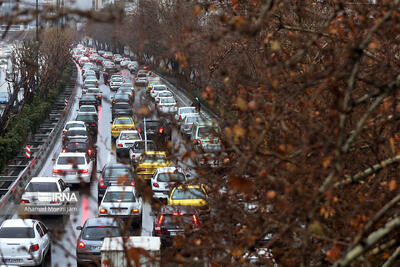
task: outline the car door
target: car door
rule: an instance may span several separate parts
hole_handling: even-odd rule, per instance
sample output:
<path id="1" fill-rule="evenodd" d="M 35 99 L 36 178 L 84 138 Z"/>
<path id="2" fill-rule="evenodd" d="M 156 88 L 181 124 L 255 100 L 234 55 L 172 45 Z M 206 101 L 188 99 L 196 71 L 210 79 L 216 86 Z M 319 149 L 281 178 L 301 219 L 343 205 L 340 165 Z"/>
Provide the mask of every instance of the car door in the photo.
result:
<path id="1" fill-rule="evenodd" d="M 44 235 L 43 236 L 43 242 L 45 246 L 47 252 L 50 247 L 51 242 L 49 234 L 49 231 L 47 227 L 41 222 L 37 223 L 39 224 L 42 230 Z"/>
<path id="2" fill-rule="evenodd" d="M 45 252 L 47 249 L 47 244 L 45 240 L 45 235 L 43 230 L 39 224 L 40 223 L 36 223 L 35 227 L 35 231 L 38 233 L 38 237 L 37 239 L 40 251 L 43 256 L 42 260 L 43 260 L 45 253 Z"/>

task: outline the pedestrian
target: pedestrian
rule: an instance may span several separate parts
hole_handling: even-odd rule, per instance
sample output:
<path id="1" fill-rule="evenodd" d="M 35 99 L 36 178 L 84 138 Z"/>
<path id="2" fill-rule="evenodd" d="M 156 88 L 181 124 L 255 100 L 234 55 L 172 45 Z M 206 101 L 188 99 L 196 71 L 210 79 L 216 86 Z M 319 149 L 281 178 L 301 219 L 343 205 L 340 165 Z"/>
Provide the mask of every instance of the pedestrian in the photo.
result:
<path id="1" fill-rule="evenodd" d="M 192 102 L 192 107 L 196 107 L 196 109 L 199 113 L 200 111 L 201 105 L 200 101 L 198 97 L 195 97 L 193 103 Z"/>

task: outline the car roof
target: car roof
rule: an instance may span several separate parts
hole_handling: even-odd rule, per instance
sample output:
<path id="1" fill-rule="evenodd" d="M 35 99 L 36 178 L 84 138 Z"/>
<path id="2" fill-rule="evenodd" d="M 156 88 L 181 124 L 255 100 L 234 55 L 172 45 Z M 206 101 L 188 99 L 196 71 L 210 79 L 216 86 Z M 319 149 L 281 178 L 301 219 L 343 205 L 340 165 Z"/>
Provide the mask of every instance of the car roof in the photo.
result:
<path id="1" fill-rule="evenodd" d="M 174 171 L 178 172 L 182 172 L 183 174 L 183 172 L 180 168 L 174 167 L 159 167 L 161 168 L 157 168 L 157 173 L 165 173 L 176 172 Z"/>
<path id="2" fill-rule="evenodd" d="M 68 124 L 80 124 L 85 125 L 85 123 L 81 121 L 69 121 L 65 124 L 67 125 Z"/>
<path id="3" fill-rule="evenodd" d="M 95 106 L 93 105 L 81 105 L 80 108 L 84 107 L 88 107 L 95 108 Z"/>
<path id="4" fill-rule="evenodd" d="M 178 212 L 184 214 L 196 214 L 198 213 L 196 208 L 192 206 L 186 205 L 166 205 L 160 208 L 160 214 L 172 214 Z"/>
<path id="5" fill-rule="evenodd" d="M 103 167 L 106 168 L 126 168 L 130 169 L 131 167 L 131 166 L 127 164 L 117 163 L 108 163 Z"/>
<path id="6" fill-rule="evenodd" d="M 58 177 L 33 177 L 30 182 L 57 182 L 60 178 Z"/>
<path id="7" fill-rule="evenodd" d="M 122 192 L 129 191 L 135 191 L 135 187 L 133 186 L 127 186 L 115 185 L 111 185 L 107 187 L 107 191 L 114 192 L 119 192 L 124 191 Z"/>
<path id="8" fill-rule="evenodd" d="M 78 156 L 85 157 L 86 155 L 86 153 L 82 152 L 61 152 L 59 155 L 59 157 L 74 157 Z"/>
<path id="9" fill-rule="evenodd" d="M 9 220 L 5 220 L 2 224 L 2 227 L 33 227 L 34 223 L 38 221 L 31 219 L 7 219 Z"/>
<path id="10" fill-rule="evenodd" d="M 119 119 L 130 119 L 133 123 L 133 119 L 130 117 L 118 117 L 114 119 L 114 122 Z"/>
<path id="11" fill-rule="evenodd" d="M 193 188 L 200 188 L 203 186 L 199 184 L 193 184 L 191 185 L 181 185 L 175 188 L 182 190 L 182 189 Z"/>
<path id="12" fill-rule="evenodd" d="M 118 226 L 118 222 L 113 218 L 101 217 L 97 217 L 99 218 L 88 218 L 85 223 L 85 227 L 89 227 L 104 226 Z"/>
<path id="13" fill-rule="evenodd" d="M 124 130 L 119 132 L 121 133 L 119 134 L 126 133 L 138 133 L 138 131 L 136 130 Z"/>
<path id="14" fill-rule="evenodd" d="M 150 155 L 166 155 L 166 152 L 164 151 L 146 151 L 148 152 L 144 152 L 143 154 Z"/>

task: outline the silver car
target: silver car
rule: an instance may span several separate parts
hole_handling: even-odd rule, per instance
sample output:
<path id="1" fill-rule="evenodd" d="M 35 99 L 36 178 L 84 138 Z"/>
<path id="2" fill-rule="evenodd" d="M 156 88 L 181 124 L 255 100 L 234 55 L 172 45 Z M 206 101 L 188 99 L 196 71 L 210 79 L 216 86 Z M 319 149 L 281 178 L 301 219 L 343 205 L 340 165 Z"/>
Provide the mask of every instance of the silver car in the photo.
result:
<path id="1" fill-rule="evenodd" d="M 185 135 L 185 137 L 191 138 L 190 137 L 192 131 L 192 127 L 193 123 L 198 122 L 202 120 L 201 116 L 197 113 L 186 115 L 180 126 L 180 129 L 181 133 Z"/>
<path id="2" fill-rule="evenodd" d="M 162 167 L 158 168 L 151 179 L 151 184 L 154 198 L 167 199 L 169 195 L 170 188 L 171 188 L 177 183 L 181 184 L 186 182 L 187 177 L 180 168 L 172 167 Z"/>

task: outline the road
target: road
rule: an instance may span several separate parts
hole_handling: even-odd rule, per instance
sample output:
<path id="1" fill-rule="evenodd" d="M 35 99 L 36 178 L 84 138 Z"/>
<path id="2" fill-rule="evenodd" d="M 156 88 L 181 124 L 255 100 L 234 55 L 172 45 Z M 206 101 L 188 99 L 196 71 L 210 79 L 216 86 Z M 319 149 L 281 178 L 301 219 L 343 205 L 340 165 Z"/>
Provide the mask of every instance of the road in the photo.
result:
<path id="1" fill-rule="evenodd" d="M 53 234 L 51 263 L 47 262 L 46 266 L 76 266 L 75 250 L 76 246 L 76 242 L 79 232 L 75 227 L 82 226 L 86 219 L 92 217 L 97 217 L 98 212 L 97 197 L 97 178 L 90 183 L 90 188 L 73 188 L 80 191 L 80 196 L 78 208 L 78 213 L 64 216 L 56 217 L 48 216 L 40 218 L 51 231 Z M 99 129 L 97 144 L 98 151 L 97 158 L 97 170 L 101 170 L 106 163 L 115 162 L 117 161 L 115 150 L 115 145 L 111 145 L 111 103 L 110 98 L 113 94 L 108 87 L 104 84 L 101 76 L 100 81 L 100 89 L 103 93 L 103 102 L 98 112 L 99 121 L 98 125 Z M 153 218 L 151 215 L 151 207 L 149 203 L 144 203 L 143 211 L 142 226 L 135 232 L 143 236 L 147 236 L 151 235 L 153 228 Z M 54 161 L 62 150 L 61 136 L 55 146 L 39 175 L 40 177 L 52 176 L 52 172 Z M 180 155 L 185 151 L 180 134 L 173 130 L 172 141 Z M 134 110 L 138 110 L 143 105 L 142 102 L 145 97 L 145 89 L 140 87 L 136 94 L 134 106 Z M 72 111 L 69 116 L 68 120 L 72 120 L 76 117 L 78 106 L 78 100 L 81 95 L 81 89 L 79 85 Z M 121 72 L 127 79 L 132 80 L 133 77 L 126 71 Z M 177 97 L 178 105 L 186 105 L 189 103 L 184 103 L 182 98 Z M 78 83 L 82 84 L 82 77 L 79 71 L 78 78 Z M 18 217 L 15 213 L 14 217 Z"/>

